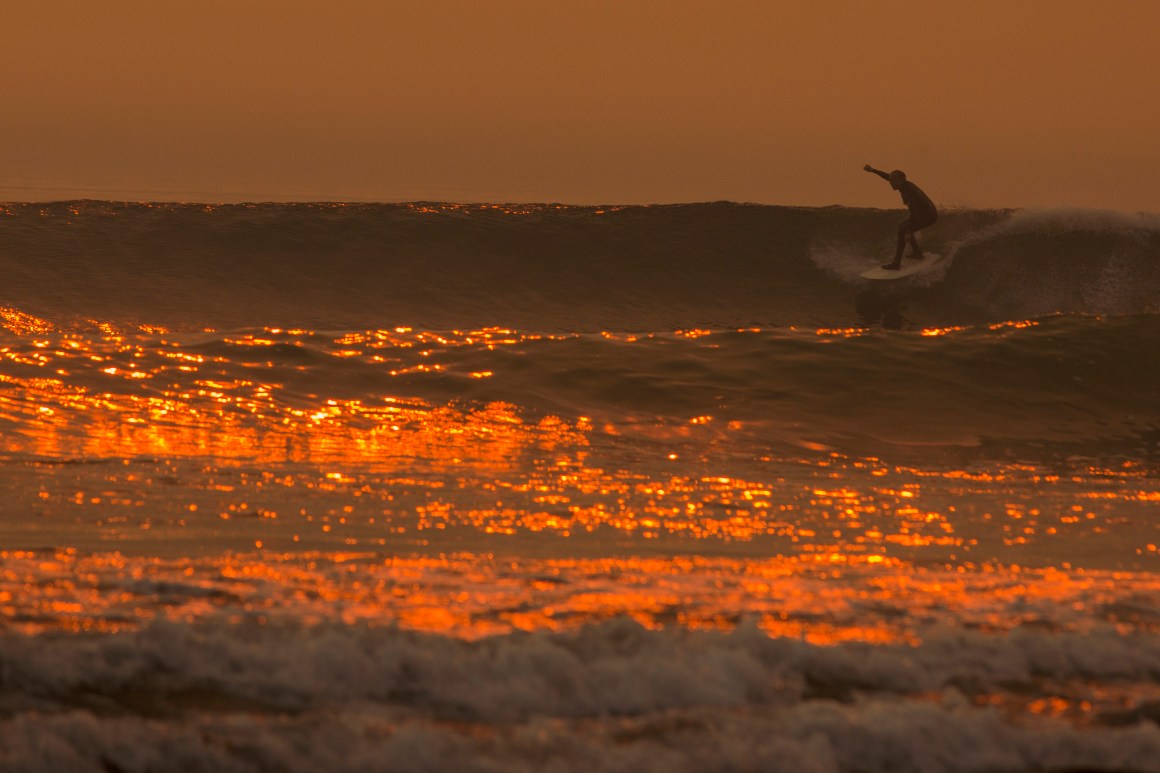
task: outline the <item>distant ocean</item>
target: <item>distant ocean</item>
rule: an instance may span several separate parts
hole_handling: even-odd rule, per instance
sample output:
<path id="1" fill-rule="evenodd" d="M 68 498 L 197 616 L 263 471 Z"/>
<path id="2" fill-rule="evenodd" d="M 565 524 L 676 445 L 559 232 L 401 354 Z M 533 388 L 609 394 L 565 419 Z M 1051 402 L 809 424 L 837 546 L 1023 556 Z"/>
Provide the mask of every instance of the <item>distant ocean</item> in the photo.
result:
<path id="1" fill-rule="evenodd" d="M 0 771 L 36 771 L 1160 771 L 1160 216 L 1092 211 L 949 211 L 921 238 L 945 263 L 911 279 L 872 284 L 858 274 L 890 257 L 900 211 L 716 203 L 664 206 L 260 204 L 216 206 L 82 201 L 0 205 Z"/>

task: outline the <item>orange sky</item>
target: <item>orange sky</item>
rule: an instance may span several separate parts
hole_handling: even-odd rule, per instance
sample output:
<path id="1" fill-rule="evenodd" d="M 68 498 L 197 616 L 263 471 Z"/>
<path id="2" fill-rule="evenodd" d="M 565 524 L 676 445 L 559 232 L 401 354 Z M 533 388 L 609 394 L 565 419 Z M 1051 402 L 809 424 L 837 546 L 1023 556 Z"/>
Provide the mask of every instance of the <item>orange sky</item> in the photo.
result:
<path id="1" fill-rule="evenodd" d="M 0 199 L 83 197 L 221 201 L 281 199 L 561 201 L 575 203 L 643 203 L 726 199 L 769 203 L 898 206 L 896 193 L 860 170 L 863 163 L 904 169 L 943 206 L 1073 206 L 1160 211 L 1159 2 L 1071 1 L 683 2 L 679 0 L 394 1 L 388 0 L 242 0 L 191 2 L 61 0 L 55 3 L 6 4 L 0 31 L 0 67 L 4 68 Z"/>

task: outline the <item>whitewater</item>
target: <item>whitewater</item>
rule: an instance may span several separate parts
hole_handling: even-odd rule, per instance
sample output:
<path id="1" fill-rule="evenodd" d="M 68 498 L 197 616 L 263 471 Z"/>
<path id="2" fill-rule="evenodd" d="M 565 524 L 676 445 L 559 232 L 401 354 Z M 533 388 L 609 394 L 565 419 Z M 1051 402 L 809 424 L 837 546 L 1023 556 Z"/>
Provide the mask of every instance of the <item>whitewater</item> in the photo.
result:
<path id="1" fill-rule="evenodd" d="M 891 254 L 900 211 L 717 204 L 600 207 L 545 204 L 193 204 L 78 201 L 0 205 L 0 770 L 1160 771 L 1160 216 L 1084 210 L 950 210 L 921 238 L 945 263 L 913 279 L 871 284 L 858 275 Z"/>

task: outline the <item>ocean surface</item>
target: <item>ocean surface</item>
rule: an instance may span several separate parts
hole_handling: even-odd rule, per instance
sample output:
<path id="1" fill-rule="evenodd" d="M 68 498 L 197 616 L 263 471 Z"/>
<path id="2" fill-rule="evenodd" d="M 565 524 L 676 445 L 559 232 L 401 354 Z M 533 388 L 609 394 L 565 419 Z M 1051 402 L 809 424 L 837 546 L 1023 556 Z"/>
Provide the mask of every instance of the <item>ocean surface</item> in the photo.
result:
<path id="1" fill-rule="evenodd" d="M 224 206 L 79 202 L 0 205 L 0 771 L 128 771 L 1160 771 L 1160 215 L 1091 211 L 949 211 L 921 240 L 946 261 L 908 280 L 871 284 L 858 274 L 890 257 L 900 211 L 711 203 L 667 206 L 253 204 Z"/>

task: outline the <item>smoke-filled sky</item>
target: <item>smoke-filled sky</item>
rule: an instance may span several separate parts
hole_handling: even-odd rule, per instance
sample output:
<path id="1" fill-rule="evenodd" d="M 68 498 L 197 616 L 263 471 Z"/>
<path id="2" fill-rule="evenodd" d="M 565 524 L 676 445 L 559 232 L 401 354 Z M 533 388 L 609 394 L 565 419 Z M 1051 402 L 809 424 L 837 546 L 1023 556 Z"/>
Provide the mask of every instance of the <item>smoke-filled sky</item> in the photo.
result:
<path id="1" fill-rule="evenodd" d="M 193 2 L 59 0 L 53 3 L 8 1 L 0 25 L 3 113 L 0 119 L 0 198 L 37 200 L 80 197 L 209 201 L 325 199 L 354 200 L 558 201 L 572 203 L 659 203 L 726 199 L 778 204 L 898 206 L 897 195 L 861 165 L 903 169 L 945 207 L 1067 206 L 1160 211 L 1159 2 L 930 0 L 755 2 L 660 0 L 407 0 L 216 0 Z"/>

